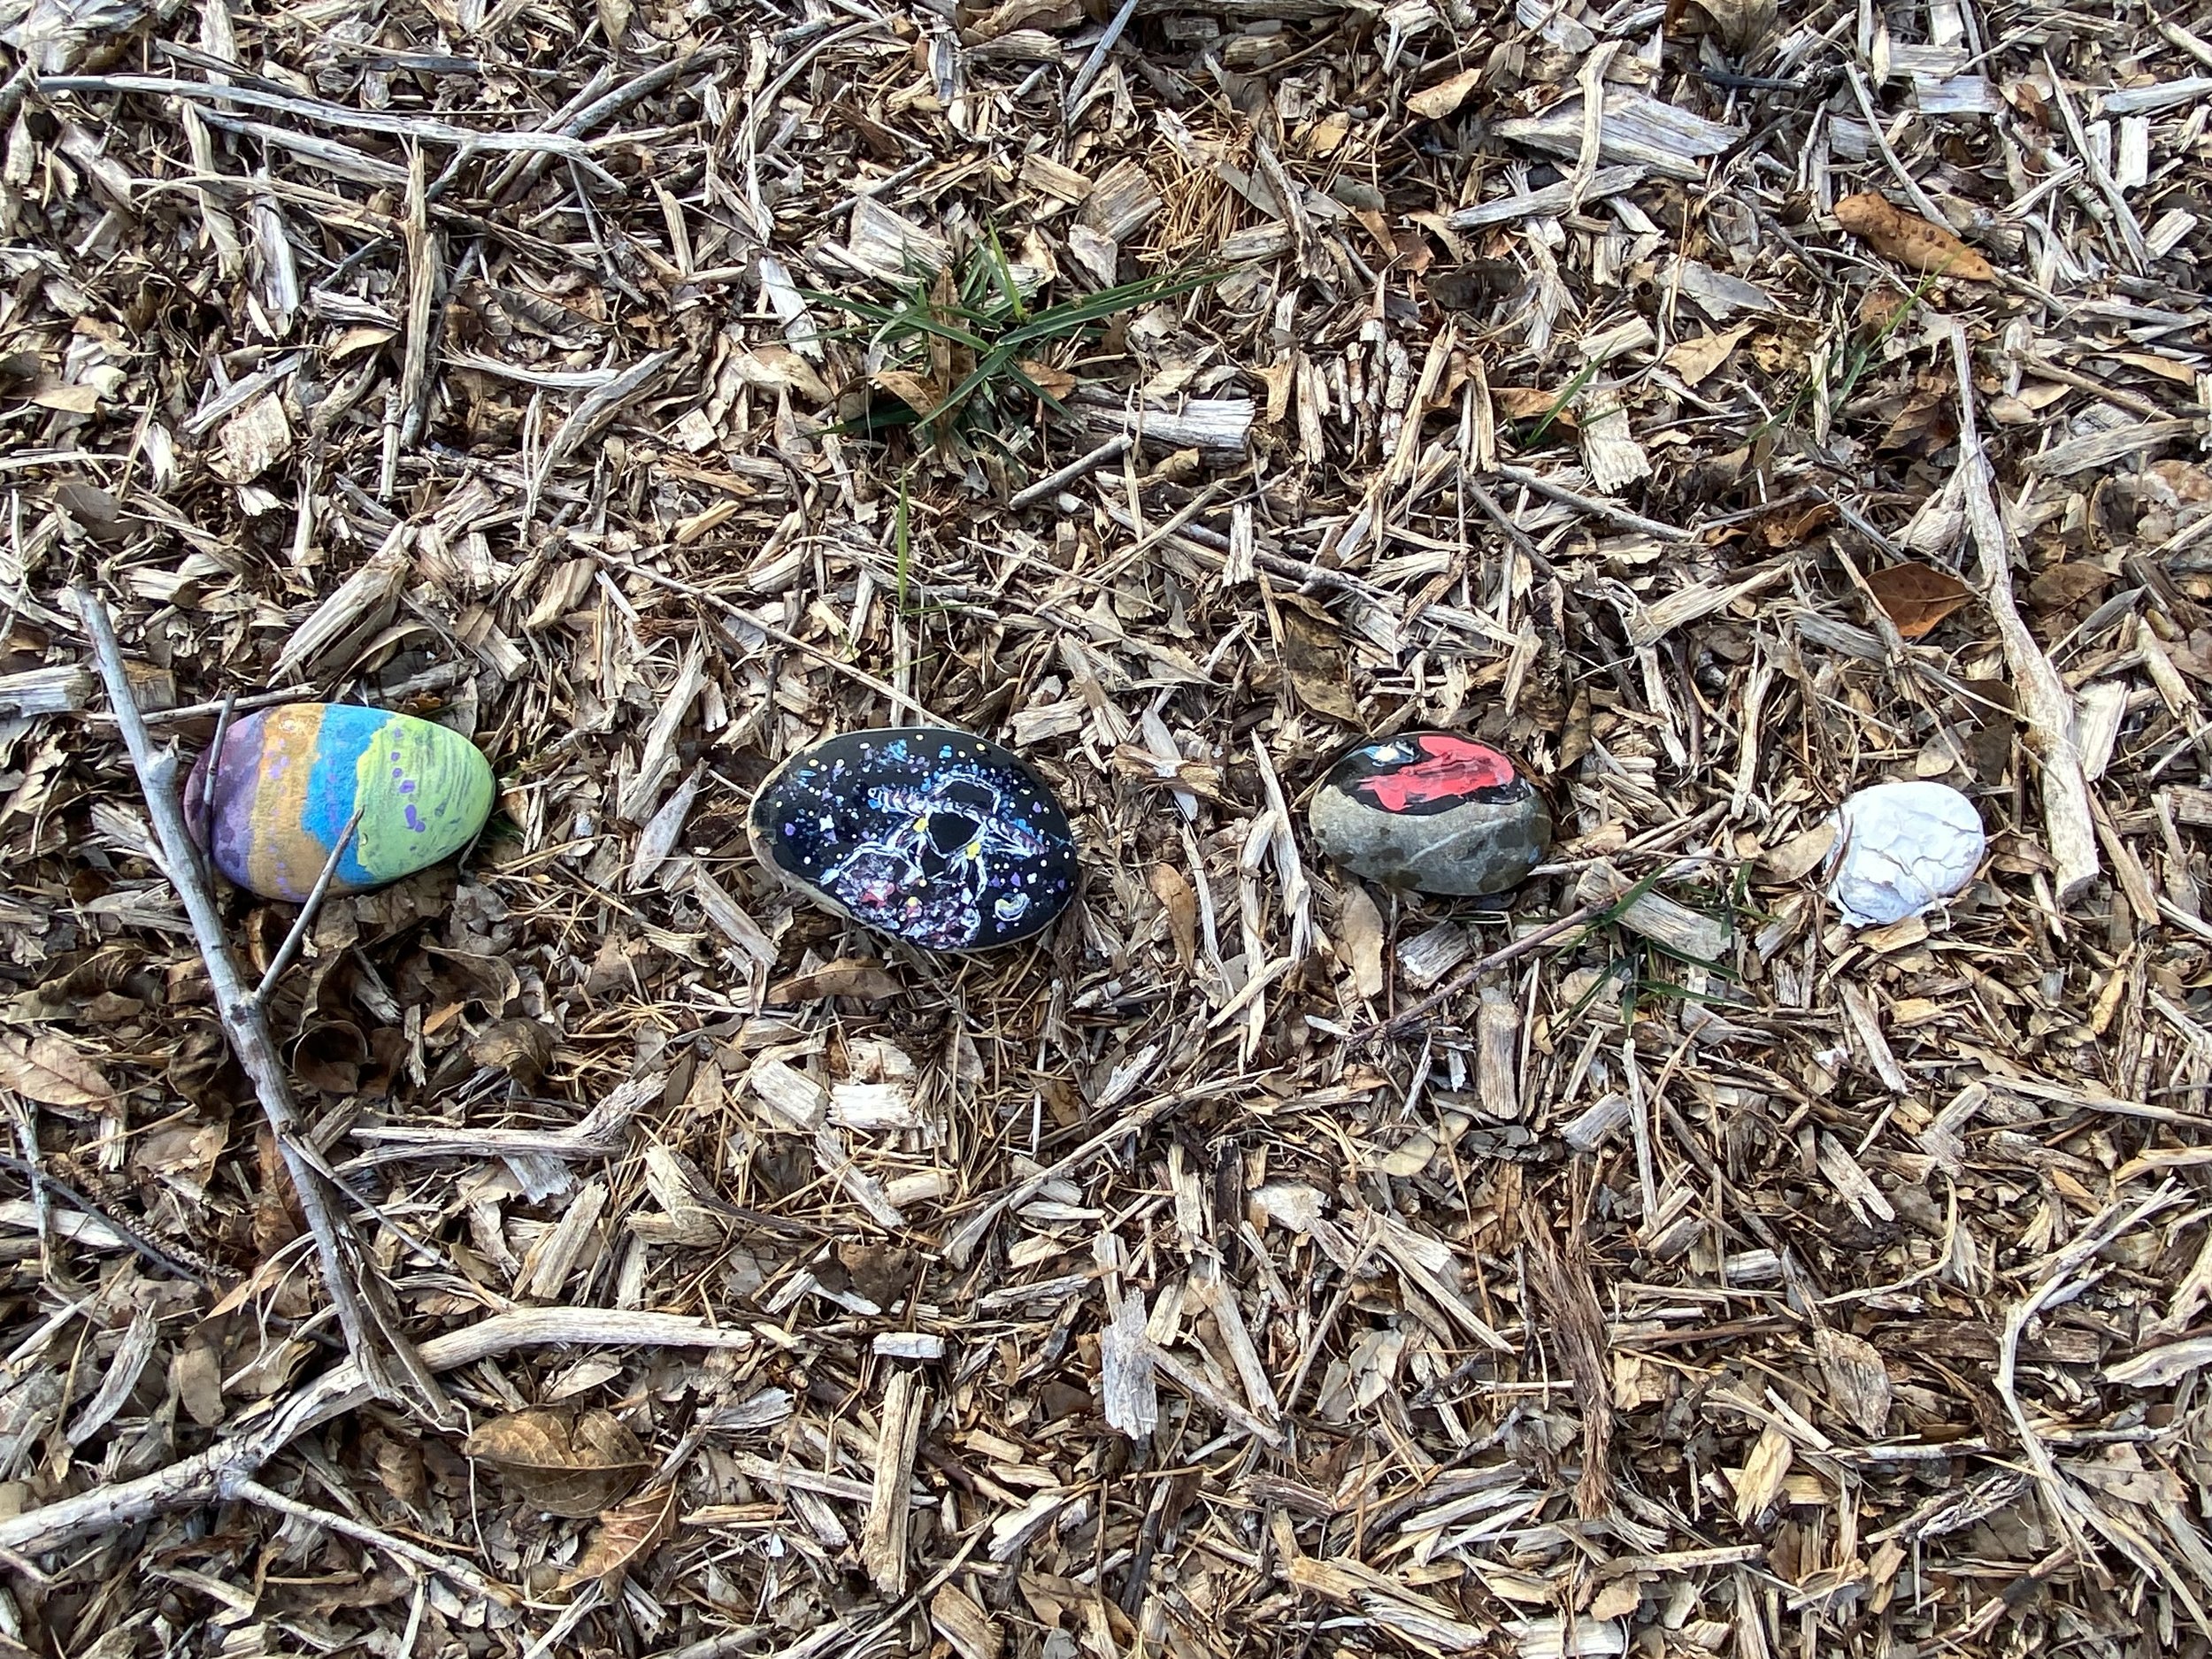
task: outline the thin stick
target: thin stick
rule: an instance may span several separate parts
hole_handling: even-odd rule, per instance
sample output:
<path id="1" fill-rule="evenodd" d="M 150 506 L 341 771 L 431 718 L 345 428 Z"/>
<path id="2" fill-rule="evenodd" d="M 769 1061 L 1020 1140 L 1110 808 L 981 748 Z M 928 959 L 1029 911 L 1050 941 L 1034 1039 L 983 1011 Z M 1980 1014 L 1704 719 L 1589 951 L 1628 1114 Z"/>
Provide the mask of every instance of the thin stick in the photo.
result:
<path id="1" fill-rule="evenodd" d="M 208 760 L 202 787 L 201 810 L 204 820 L 211 820 L 215 795 L 224 757 L 224 749 L 237 700 L 234 694 L 224 698 L 219 713 L 216 729 L 207 753 Z"/>
<path id="2" fill-rule="evenodd" d="M 1473 986 L 1483 975 L 1535 949 L 1572 928 L 1590 921 L 1617 902 L 1617 896 L 1590 902 L 1479 959 L 1442 987 L 1384 1021 L 1351 1034 L 1350 1042 L 1357 1045 L 1399 1035 L 1409 1024 Z"/>
<path id="3" fill-rule="evenodd" d="M 252 995 L 252 1002 L 265 1009 L 273 987 L 295 958 L 334 879 L 338 865 L 353 840 L 365 811 L 366 800 L 357 804 L 340 837 L 328 856 L 288 934 Z M 210 779 L 217 769 L 211 764 Z"/>
<path id="4" fill-rule="evenodd" d="M 1955 322 L 1949 327 L 1961 419 L 1958 466 L 1966 479 L 1965 503 L 1969 534 L 1980 557 L 1984 602 L 1994 619 L 2005 657 L 2012 672 L 2019 715 L 2027 727 L 2027 749 L 2039 764 L 2039 781 L 2055 902 L 2061 911 L 2087 893 L 2101 869 L 2093 823 L 2092 794 L 2081 763 L 2072 694 L 2022 618 L 2016 602 L 2010 570 L 2011 536 L 1992 492 L 1993 473 L 1978 432 L 1971 375 L 1972 360 L 1963 327 Z"/>
<path id="5" fill-rule="evenodd" d="M 1608 502 L 1575 491 L 1536 472 L 1517 466 L 1500 465 L 1494 475 L 1624 528 L 1638 531 L 1664 541 L 1680 543 L 1695 542 L 1699 538 L 1695 533 L 1639 515 Z"/>
<path id="6" fill-rule="evenodd" d="M 1011 497 L 1009 505 L 1017 511 L 1047 498 L 1094 471 L 1119 458 L 1130 447 L 1133 440 L 1126 434 L 1110 438 L 1069 464 L 1024 488 Z"/>
<path id="7" fill-rule="evenodd" d="M 301 1153 L 297 1109 L 264 1010 L 244 984 L 185 821 L 176 787 L 177 757 L 174 749 L 156 749 L 135 703 L 121 649 L 105 606 L 87 587 L 73 590 L 166 864 L 206 968 L 216 1009 L 234 1052 L 256 1089 L 321 1260 L 326 1285 L 352 1358 L 379 1393 L 399 1393 L 385 1358 L 397 1358 L 419 1404 L 439 1418 L 447 1415 L 442 1394 L 392 1314 L 357 1286 L 347 1247 L 354 1241 L 349 1225 L 331 1202 L 335 1189 Z M 383 1347 L 370 1338 L 373 1323 Z"/>
<path id="8" fill-rule="evenodd" d="M 253 1479 L 232 1481 L 228 1495 L 335 1533 L 381 1551 L 402 1563 L 439 1573 L 462 1587 L 503 1605 L 512 1606 L 518 1599 L 515 1593 L 464 1563 L 396 1537 L 372 1525 L 279 1493 Z"/>

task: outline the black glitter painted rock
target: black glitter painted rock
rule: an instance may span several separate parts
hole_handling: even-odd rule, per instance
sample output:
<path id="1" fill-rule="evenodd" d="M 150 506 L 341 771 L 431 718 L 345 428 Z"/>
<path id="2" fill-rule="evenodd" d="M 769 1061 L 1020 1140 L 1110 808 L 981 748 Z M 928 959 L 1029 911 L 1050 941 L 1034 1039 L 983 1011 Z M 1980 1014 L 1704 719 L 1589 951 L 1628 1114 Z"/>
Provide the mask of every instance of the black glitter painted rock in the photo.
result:
<path id="1" fill-rule="evenodd" d="M 1342 757 L 1332 769 L 1311 804 L 1310 821 L 1315 840 L 1328 856 L 1354 873 L 1385 885 L 1448 895 L 1487 895 L 1512 888 L 1542 858 L 1553 827 L 1545 801 L 1508 756 L 1487 745 L 1450 732 L 1417 731 L 1361 746 Z"/>
<path id="2" fill-rule="evenodd" d="M 1066 815 L 1043 783 L 1013 752 L 971 735 L 942 727 L 864 730 L 826 740 L 792 756 L 761 786 L 748 825 L 755 854 L 765 868 L 834 911 L 928 949 L 961 952 L 1009 944 L 1037 933 L 1060 914 L 1073 895 L 1077 873 L 1075 845 Z"/>

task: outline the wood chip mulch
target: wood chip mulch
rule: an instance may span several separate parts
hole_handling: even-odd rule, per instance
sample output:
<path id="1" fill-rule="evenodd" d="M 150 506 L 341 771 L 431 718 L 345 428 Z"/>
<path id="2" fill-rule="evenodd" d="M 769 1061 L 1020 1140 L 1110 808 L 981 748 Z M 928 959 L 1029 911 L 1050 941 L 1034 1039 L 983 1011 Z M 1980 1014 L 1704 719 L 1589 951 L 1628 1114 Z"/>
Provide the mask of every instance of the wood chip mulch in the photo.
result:
<path id="1" fill-rule="evenodd" d="M 2212 474 L 2200 461 L 2212 406 L 2212 27 L 2132 4 L 1366 2 L 647 4 L 642 0 L 0 0 L 0 1655 L 1038 1659 L 1348 1655 L 2203 1655 L 2212 1642 Z M 464 860 L 322 909 L 271 1010 L 303 1125 L 280 1147 L 233 1058 L 88 647 L 76 586 L 105 598 L 157 735 L 196 754 L 226 702 L 357 701 L 437 718 L 490 757 L 500 806 Z M 1039 943 L 931 960 L 804 906 L 750 863 L 744 810 L 772 765 L 825 734 L 925 719 L 1016 747 L 1064 796 L 1085 848 L 1085 895 Z M 1429 724 L 1475 731 L 1524 759 L 1559 822 L 1550 861 L 1507 900 L 1449 902 L 1363 887 L 1317 856 L 1304 803 L 1348 741 Z M 1947 907 L 1882 928 L 1843 926 L 1819 873 L 1840 799 L 1895 778 L 1965 790 L 1991 835 L 1977 879 Z M 351 1364 L 284 1161 L 326 1162 L 349 1195 L 362 1275 L 436 1386 L 375 1396 Z M 250 967 L 279 951 L 294 911 L 226 889 L 222 915 Z"/>

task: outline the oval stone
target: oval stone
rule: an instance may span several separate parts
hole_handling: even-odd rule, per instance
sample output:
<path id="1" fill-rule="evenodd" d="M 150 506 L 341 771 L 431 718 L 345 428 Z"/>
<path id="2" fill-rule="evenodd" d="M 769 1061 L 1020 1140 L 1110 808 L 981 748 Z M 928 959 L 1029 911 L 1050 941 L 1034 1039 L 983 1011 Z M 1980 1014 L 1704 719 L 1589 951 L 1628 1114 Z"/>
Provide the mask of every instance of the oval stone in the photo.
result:
<path id="1" fill-rule="evenodd" d="M 1856 926 L 1886 926 L 1932 910 L 1968 886 L 1987 846 L 1984 827 L 1974 803 L 1958 790 L 1939 783 L 1922 780 L 1878 784 L 1858 791 L 1843 801 L 1834 819 L 1839 833 L 1829 860 L 1830 895 L 1847 924 Z"/>
<path id="2" fill-rule="evenodd" d="M 1443 895 L 1487 895 L 1505 891 L 1520 882 L 1542 857 L 1549 843 L 1552 824 L 1546 801 L 1509 757 L 1491 746 L 1451 732 L 1417 731 L 1360 746 L 1341 757 L 1330 770 L 1310 808 L 1311 832 L 1323 851 L 1348 870 L 1377 883 Z"/>
<path id="3" fill-rule="evenodd" d="M 828 910 L 936 952 L 976 950 L 1011 943 L 1039 933 L 1064 910 L 1076 891 L 1076 849 L 1068 818 L 1048 789 L 1019 757 L 998 745 L 946 727 L 867 729 L 825 740 L 790 757 L 759 787 L 748 817 L 752 848 L 763 866 Z"/>
<path id="4" fill-rule="evenodd" d="M 200 757 L 186 783 L 184 803 L 188 829 L 222 875 L 265 898 L 296 902 L 305 899 L 358 807 L 361 819 L 334 871 L 332 892 L 366 891 L 432 865 L 463 849 L 481 829 L 494 803 L 495 784 L 490 765 L 473 742 L 447 728 L 409 716 L 349 704 L 283 704 L 236 719 L 226 731 L 219 757 L 211 749 Z"/>

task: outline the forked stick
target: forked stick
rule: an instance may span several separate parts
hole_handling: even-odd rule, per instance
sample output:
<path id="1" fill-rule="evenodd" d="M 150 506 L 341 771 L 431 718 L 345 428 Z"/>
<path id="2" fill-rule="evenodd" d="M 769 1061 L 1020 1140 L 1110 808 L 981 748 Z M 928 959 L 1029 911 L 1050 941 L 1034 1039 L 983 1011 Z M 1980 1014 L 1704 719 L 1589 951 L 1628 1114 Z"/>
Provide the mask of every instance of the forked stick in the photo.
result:
<path id="1" fill-rule="evenodd" d="M 217 1012 L 233 1050 L 253 1085 L 319 1252 L 328 1292 L 350 1356 L 372 1386 L 387 1396 L 404 1393 L 441 1421 L 449 1414 L 442 1392 L 373 1281 L 357 1280 L 354 1261 L 366 1261 L 330 1179 L 319 1170 L 301 1142 L 297 1110 L 258 989 L 248 990 L 232 950 L 181 808 L 174 747 L 155 748 L 131 689 L 123 656 L 104 604 L 87 587 L 79 586 L 73 594 L 142 794 L 170 879 L 179 894 L 208 975 Z M 395 1379 L 387 1359 L 396 1359 L 403 1376 Z"/>

